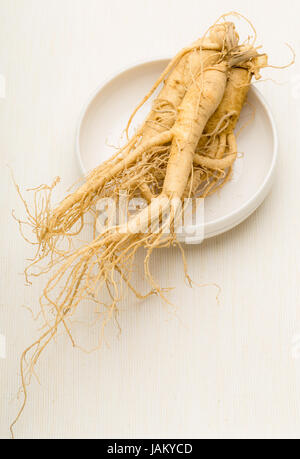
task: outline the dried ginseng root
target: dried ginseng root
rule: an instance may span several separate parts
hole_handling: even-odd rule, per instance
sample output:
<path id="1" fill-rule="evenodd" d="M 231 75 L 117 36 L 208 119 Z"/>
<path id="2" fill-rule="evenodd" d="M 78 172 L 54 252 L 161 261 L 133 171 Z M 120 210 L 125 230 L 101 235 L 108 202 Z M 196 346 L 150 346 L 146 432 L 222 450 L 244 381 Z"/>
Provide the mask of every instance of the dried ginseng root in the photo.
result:
<path id="1" fill-rule="evenodd" d="M 157 294 L 168 303 L 165 292 L 151 273 L 149 263 L 153 250 L 162 247 L 178 246 L 185 262 L 184 252 L 177 239 L 176 229 L 180 223 L 186 197 L 199 192 L 203 197 L 213 192 L 227 180 L 237 155 L 237 148 L 234 130 L 247 96 L 252 76 L 259 77 L 259 70 L 267 65 L 267 56 L 258 54 L 253 42 L 239 43 L 239 37 L 232 21 L 214 24 L 205 35 L 191 46 L 182 50 L 171 62 L 130 118 L 127 128 L 127 133 L 134 115 L 141 105 L 152 96 L 162 82 L 162 87 L 143 125 L 113 157 L 92 171 L 83 184 L 70 194 L 53 210 L 51 206 L 51 195 L 57 181 L 50 187 L 43 186 L 35 190 L 34 207 L 32 212 L 24 200 L 29 224 L 33 230 L 37 252 L 31 267 L 36 268 L 42 260 L 47 263 L 42 272 L 51 273 L 40 300 L 41 311 L 45 324 L 44 334 L 23 352 L 21 359 L 21 371 L 24 402 L 18 415 L 11 427 L 11 432 L 26 404 L 28 386 L 41 353 L 57 334 L 59 328 L 63 327 L 76 347 L 70 328 L 70 320 L 76 312 L 80 304 L 87 300 L 101 311 L 102 327 L 116 315 L 120 301 L 130 288 L 139 298 L 143 297 L 132 284 L 132 274 L 139 248 L 145 248 L 144 262 L 141 268 L 150 289 L 150 294 Z M 92 211 L 100 198 L 118 199 L 124 192 L 128 198 L 143 196 L 149 204 L 125 222 L 109 224 L 89 242 L 74 246 L 73 242 L 85 225 L 85 215 Z M 67 243 L 63 248 L 59 245 L 62 240 Z"/>

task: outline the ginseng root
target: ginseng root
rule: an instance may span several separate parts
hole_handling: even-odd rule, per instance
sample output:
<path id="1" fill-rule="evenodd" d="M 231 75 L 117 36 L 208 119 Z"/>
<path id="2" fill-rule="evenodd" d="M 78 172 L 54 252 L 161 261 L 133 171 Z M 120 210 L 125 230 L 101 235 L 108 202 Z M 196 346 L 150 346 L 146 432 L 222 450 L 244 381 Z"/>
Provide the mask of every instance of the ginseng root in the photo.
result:
<path id="1" fill-rule="evenodd" d="M 227 84 L 223 99 L 217 110 L 209 120 L 197 147 L 194 159 L 194 164 L 195 168 L 192 180 L 192 191 L 199 196 L 205 197 L 215 191 L 215 185 L 219 188 L 225 184 L 230 178 L 233 166 L 237 157 L 237 146 L 234 132 L 242 110 L 247 98 L 253 74 L 257 80 L 260 78 L 260 69 L 267 66 L 267 55 L 262 55 L 254 58 L 243 64 L 239 67 L 234 67 L 230 70 Z M 190 185 L 189 183 L 185 193 L 187 195 Z"/>
<path id="2" fill-rule="evenodd" d="M 149 115 L 140 129 L 114 157 L 90 173 L 85 183 L 73 193 L 66 197 L 53 212 L 50 206 L 50 200 L 53 187 L 42 187 L 36 190 L 35 208 L 33 213 L 24 202 L 36 239 L 37 253 L 33 266 L 46 258 L 47 262 L 44 272 L 51 272 L 40 301 L 46 329 L 43 335 L 23 353 L 21 360 L 22 385 L 25 396 L 24 403 L 14 424 L 18 420 L 26 402 L 28 385 L 36 364 L 43 350 L 56 334 L 60 326 L 64 327 L 74 346 L 76 345 L 69 328 L 69 319 L 73 317 L 80 303 L 87 299 L 102 310 L 102 327 L 116 315 L 119 304 L 128 288 L 139 297 L 143 297 L 130 282 L 137 252 L 142 246 L 146 251 L 144 262 L 144 276 L 150 287 L 150 294 L 157 294 L 168 303 L 165 293 L 150 271 L 150 258 L 153 250 L 162 247 L 177 246 L 184 253 L 178 241 L 176 232 L 183 210 L 183 199 L 200 190 L 203 196 L 208 195 L 216 184 L 232 166 L 237 156 L 237 148 L 234 129 L 247 95 L 252 76 L 264 65 L 253 45 L 240 43 L 233 23 L 225 22 L 211 27 L 208 35 L 182 51 L 174 58 L 142 103 L 150 97 L 162 81 L 166 79 Z M 71 244 L 64 249 L 58 248 L 57 241 L 66 236 L 68 243 L 84 227 L 84 215 L 93 208 L 99 198 L 111 198 L 117 200 L 124 190 L 129 198 L 138 195 L 144 196 L 149 204 L 125 223 L 109 225 L 91 241 L 75 249 Z M 44 200 L 39 208 L 37 195 L 44 192 Z M 110 300 L 103 301 L 105 294 Z"/>
<path id="3" fill-rule="evenodd" d="M 120 149 L 114 157 L 92 171 L 87 178 L 85 183 L 73 193 L 66 197 L 57 208 L 52 211 L 48 201 L 46 207 L 38 213 L 38 217 L 33 225 L 38 241 L 43 244 L 44 249 L 46 244 L 51 245 L 53 238 L 60 235 L 71 234 L 74 226 L 95 203 L 100 197 L 104 187 L 112 178 L 117 178 L 120 173 L 139 159 L 143 155 L 152 150 L 148 145 L 149 139 L 170 129 L 173 125 L 178 115 L 177 110 L 191 82 L 207 69 L 219 61 L 229 45 L 233 48 L 238 42 L 238 37 L 232 23 L 215 25 L 209 32 L 209 36 L 197 41 L 191 46 L 182 50 L 171 62 L 142 103 L 146 101 L 166 76 L 168 76 L 161 91 L 153 104 L 153 108 L 142 127 L 138 131 L 128 142 L 126 146 Z"/>

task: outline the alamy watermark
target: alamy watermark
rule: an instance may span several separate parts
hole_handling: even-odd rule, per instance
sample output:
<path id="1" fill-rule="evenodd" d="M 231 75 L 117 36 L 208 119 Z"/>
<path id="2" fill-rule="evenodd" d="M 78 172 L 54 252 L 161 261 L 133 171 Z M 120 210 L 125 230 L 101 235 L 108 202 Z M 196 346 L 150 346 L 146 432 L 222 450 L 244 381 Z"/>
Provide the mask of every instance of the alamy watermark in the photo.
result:
<path id="1" fill-rule="evenodd" d="M 0 334 L 0 359 L 5 359 L 6 357 L 6 339 L 4 335 Z"/>
<path id="2" fill-rule="evenodd" d="M 293 360 L 300 360 L 300 333 L 294 335 L 292 341 L 291 352 Z"/>
<path id="3" fill-rule="evenodd" d="M 204 239 L 204 199 L 200 198 L 189 198 L 182 201 L 179 198 L 169 199 L 165 197 L 154 198 L 150 204 L 142 198 L 133 198 L 129 200 L 125 194 L 119 197 L 118 202 L 112 198 L 104 198 L 99 200 L 96 207 L 98 212 L 97 223 L 97 229 L 98 233 L 102 234 L 109 228 L 123 234 L 149 233 L 154 234 L 167 234 L 174 233 L 182 239 L 197 238 L 198 243 Z"/>
<path id="4" fill-rule="evenodd" d="M 159 442 L 157 441 L 154 443 L 150 441 L 140 441 L 132 442 L 128 444 L 124 441 L 120 441 L 107 444 L 107 454 L 118 455 L 130 455 L 134 457 L 150 456 L 173 455 L 190 455 L 193 451 L 193 447 L 191 443 L 180 442 L 176 443 L 169 443 L 161 441 Z"/>
<path id="5" fill-rule="evenodd" d="M 6 80 L 4 76 L 5 75 L 0 74 L 0 99 L 5 99 L 6 97 Z"/>
<path id="6" fill-rule="evenodd" d="M 294 100 L 299 100 L 300 98 L 300 75 L 298 74 L 292 76 L 290 82 L 290 87 L 291 95 Z"/>

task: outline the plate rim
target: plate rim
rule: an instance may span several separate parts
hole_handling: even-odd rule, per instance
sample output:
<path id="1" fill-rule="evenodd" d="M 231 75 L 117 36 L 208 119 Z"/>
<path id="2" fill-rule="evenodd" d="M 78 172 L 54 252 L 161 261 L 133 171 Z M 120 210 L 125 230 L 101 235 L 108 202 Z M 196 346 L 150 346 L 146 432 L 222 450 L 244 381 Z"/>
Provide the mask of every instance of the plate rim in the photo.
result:
<path id="1" fill-rule="evenodd" d="M 272 185 L 277 163 L 279 146 L 278 133 L 274 117 L 268 103 L 263 95 L 253 84 L 250 89 L 255 95 L 261 104 L 269 120 L 271 128 L 273 141 L 272 161 L 267 174 L 256 192 L 241 206 L 237 209 L 222 217 L 204 224 L 204 238 L 199 239 L 196 237 L 189 237 L 187 243 L 190 244 L 198 244 L 205 240 L 225 233 L 239 225 L 254 213 L 267 197 Z M 112 81 L 128 71 L 147 64 L 155 64 L 162 62 L 170 61 L 171 57 L 161 56 L 154 57 L 136 61 L 113 72 L 102 81 L 90 94 L 81 111 L 76 130 L 76 136 L 75 147 L 77 159 L 81 170 L 85 177 L 88 173 L 83 163 L 80 147 L 80 143 L 81 131 L 84 120 L 90 106 L 99 93 Z"/>
<path id="2" fill-rule="evenodd" d="M 75 147 L 76 151 L 76 155 L 82 172 L 86 177 L 87 171 L 83 164 L 80 149 L 80 137 L 82 125 L 86 114 L 89 108 L 93 101 L 104 88 L 115 79 L 119 77 L 124 73 L 135 68 L 148 64 L 162 62 L 167 61 L 172 59 L 165 56 L 159 56 L 143 60 L 137 60 L 132 63 L 122 67 L 115 71 L 111 73 L 106 77 L 97 86 L 90 94 L 80 113 L 79 119 L 77 123 L 76 134 L 76 143 Z"/>

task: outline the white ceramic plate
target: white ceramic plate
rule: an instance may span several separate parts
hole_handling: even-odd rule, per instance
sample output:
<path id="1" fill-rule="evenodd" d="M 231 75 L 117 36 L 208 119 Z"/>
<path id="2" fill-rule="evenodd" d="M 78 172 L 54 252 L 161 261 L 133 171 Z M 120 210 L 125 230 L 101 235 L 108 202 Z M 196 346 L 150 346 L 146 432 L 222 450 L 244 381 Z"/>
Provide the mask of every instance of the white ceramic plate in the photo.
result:
<path id="1" fill-rule="evenodd" d="M 257 89 L 252 86 L 248 99 L 249 103 L 244 107 L 237 131 L 250 119 L 254 109 L 255 115 L 254 120 L 245 127 L 238 137 L 238 151 L 243 154 L 237 159 L 232 180 L 219 192 L 205 200 L 204 225 L 204 237 L 209 238 L 225 232 L 239 224 L 252 214 L 261 204 L 270 190 L 276 164 L 278 147 L 277 132 L 271 112 L 263 97 Z M 109 158 L 115 151 L 113 146 L 119 146 L 123 144 L 125 139 L 120 137 L 131 113 L 151 87 L 168 63 L 168 59 L 157 59 L 135 65 L 115 75 L 105 82 L 92 94 L 83 110 L 80 120 L 77 134 L 76 147 L 79 162 L 84 175 L 100 163 Z M 133 128 L 141 124 L 150 108 L 151 101 L 148 101 L 137 114 L 133 124 Z M 202 240 L 195 236 L 184 240 L 188 243 L 198 243 Z"/>

